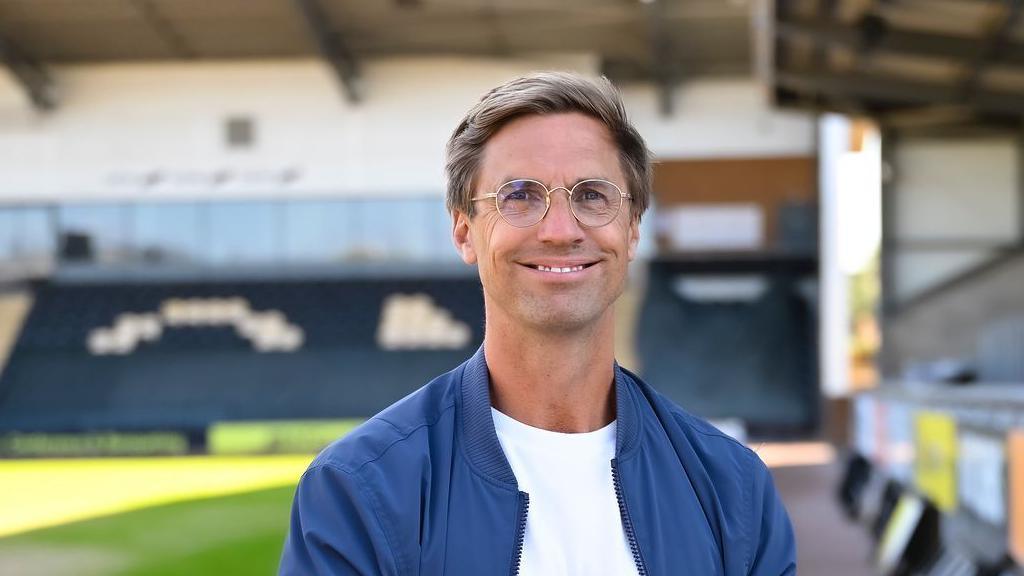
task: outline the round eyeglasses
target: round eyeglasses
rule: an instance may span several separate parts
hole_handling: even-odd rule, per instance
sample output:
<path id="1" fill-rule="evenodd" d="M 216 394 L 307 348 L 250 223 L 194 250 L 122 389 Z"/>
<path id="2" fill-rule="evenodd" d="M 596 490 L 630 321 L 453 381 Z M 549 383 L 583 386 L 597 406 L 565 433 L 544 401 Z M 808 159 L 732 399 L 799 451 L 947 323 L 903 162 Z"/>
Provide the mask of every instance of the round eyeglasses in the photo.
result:
<path id="1" fill-rule="evenodd" d="M 509 224 L 515 227 L 530 227 L 540 222 L 546 215 L 550 207 L 550 194 L 557 190 L 564 190 L 568 194 L 570 211 L 581 225 L 592 228 L 606 225 L 613 221 L 617 215 L 624 199 L 632 199 L 631 195 L 625 193 L 614 183 L 600 179 L 589 179 L 578 182 L 570 189 L 563 187 L 548 188 L 541 182 L 528 179 L 518 179 L 503 183 L 495 192 L 472 197 L 472 202 L 494 198 L 499 215 Z"/>

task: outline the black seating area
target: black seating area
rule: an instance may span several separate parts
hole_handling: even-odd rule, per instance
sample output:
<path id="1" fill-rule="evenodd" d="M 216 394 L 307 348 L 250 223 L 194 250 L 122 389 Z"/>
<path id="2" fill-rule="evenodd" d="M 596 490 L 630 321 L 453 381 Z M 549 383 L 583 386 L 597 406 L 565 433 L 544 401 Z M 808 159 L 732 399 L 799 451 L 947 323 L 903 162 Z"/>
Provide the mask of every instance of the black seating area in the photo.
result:
<path id="1" fill-rule="evenodd" d="M 797 435 L 814 430 L 818 423 L 817 326 L 816 304 L 800 286 L 815 277 L 814 261 L 798 258 L 726 260 L 720 259 L 698 262 L 666 259 L 651 263 L 638 329 L 638 351 L 644 376 L 649 383 L 692 412 L 709 419 L 740 418 L 752 435 Z M 677 285 L 684 279 L 716 279 L 755 278 L 765 286 L 762 294 L 748 301 L 699 301 L 681 296 Z"/>
<path id="2" fill-rule="evenodd" d="M 463 275 L 429 273 L 319 277 L 177 280 L 53 280 L 35 287 L 35 302 L 0 380 L 0 432 L 69 432 L 93 430 L 201 430 L 218 421 L 368 417 L 463 361 L 481 344 L 483 335 L 483 297 L 479 281 L 469 268 Z M 707 418 L 742 418 L 752 434 L 811 430 L 817 423 L 815 304 L 801 295 L 797 285 L 813 271 L 807 263 L 753 266 L 767 281 L 765 293 L 754 302 L 696 302 L 680 297 L 675 286 L 680 278 L 750 273 L 751 265 L 699 267 L 668 260 L 652 262 L 637 331 L 637 345 L 643 378 L 688 409 Z M 244 299 L 252 312 L 279 311 L 290 325 L 300 327 L 304 341 L 296 351 L 259 351 L 229 324 L 165 326 L 158 340 L 140 341 L 127 353 L 97 353 L 87 345 L 91 330 L 113 326 L 121 314 L 157 314 L 168 301 L 224 299 Z M 397 350 L 380 347 L 377 336 L 385 302 L 390 296 L 422 294 L 470 330 L 470 340 L 456 347 L 405 346 Z"/>
<path id="3" fill-rule="evenodd" d="M 240 281 L 43 283 L 35 289 L 35 302 L 0 380 L 0 432 L 23 431 L 53 432 L 90 430 L 203 429 L 212 421 L 367 417 L 460 363 L 478 347 L 483 337 L 483 303 L 480 285 L 475 276 L 431 278 L 349 278 Z M 92 354 L 86 344 L 92 329 L 111 326 L 122 313 L 158 313 L 162 303 L 172 299 L 209 299 L 213 298 L 245 298 L 253 311 L 278 310 L 305 334 L 301 348 L 291 352 L 259 352 L 230 326 L 167 326 L 159 339 L 141 343 L 129 354 Z M 377 345 L 376 335 L 384 300 L 394 294 L 423 294 L 471 330 L 469 342 L 460 348 L 384 350 Z"/>

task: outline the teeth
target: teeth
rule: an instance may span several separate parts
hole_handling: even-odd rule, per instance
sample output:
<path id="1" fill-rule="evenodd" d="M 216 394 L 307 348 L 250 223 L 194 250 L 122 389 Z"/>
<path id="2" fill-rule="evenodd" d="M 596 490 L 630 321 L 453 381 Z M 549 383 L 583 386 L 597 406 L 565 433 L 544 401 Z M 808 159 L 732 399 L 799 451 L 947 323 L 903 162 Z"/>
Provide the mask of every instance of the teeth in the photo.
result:
<path id="1" fill-rule="evenodd" d="M 571 267 L 548 267 L 541 265 L 537 265 L 535 269 L 542 271 L 560 273 L 564 273 L 580 271 L 584 269 L 584 266 L 582 265 Z"/>

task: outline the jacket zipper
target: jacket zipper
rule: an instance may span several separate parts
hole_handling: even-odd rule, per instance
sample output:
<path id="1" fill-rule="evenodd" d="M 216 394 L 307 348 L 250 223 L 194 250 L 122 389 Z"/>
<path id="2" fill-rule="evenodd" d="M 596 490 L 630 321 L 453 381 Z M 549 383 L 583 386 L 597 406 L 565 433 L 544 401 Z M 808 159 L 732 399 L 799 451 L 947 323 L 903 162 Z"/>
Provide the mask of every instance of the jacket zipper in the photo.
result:
<path id="1" fill-rule="evenodd" d="M 614 458 L 611 462 L 612 470 L 612 477 L 617 501 L 621 519 L 639 576 L 647 576 L 648 572 L 640 554 L 639 548 L 633 525 L 627 509 L 617 469 L 617 462 Z"/>
<path id="2" fill-rule="evenodd" d="M 519 509 L 518 522 L 516 528 L 514 553 L 510 572 L 511 576 L 516 576 L 519 574 L 524 543 L 526 525 L 529 506 L 529 494 L 525 492 L 519 492 Z"/>

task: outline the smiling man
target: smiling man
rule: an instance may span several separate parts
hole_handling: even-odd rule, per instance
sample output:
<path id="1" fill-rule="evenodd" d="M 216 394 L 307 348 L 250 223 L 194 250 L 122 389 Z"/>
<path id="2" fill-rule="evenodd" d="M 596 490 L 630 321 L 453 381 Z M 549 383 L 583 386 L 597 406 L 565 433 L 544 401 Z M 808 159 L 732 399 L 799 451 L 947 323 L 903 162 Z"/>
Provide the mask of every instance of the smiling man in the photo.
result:
<path id="1" fill-rule="evenodd" d="M 628 264 L 635 256 L 640 219 L 650 200 L 651 163 L 644 141 L 627 120 L 620 98 L 610 83 L 562 73 L 543 73 L 516 79 L 489 92 L 463 119 L 448 143 L 448 206 L 453 218 L 453 240 L 464 262 L 477 266 L 484 293 L 486 324 L 484 345 L 471 359 L 390 407 L 327 449 L 314 460 L 298 485 L 280 574 L 493 575 L 795 575 L 795 548 L 791 526 L 765 466 L 753 452 L 677 406 L 614 362 L 614 303 L 625 287 Z"/>

